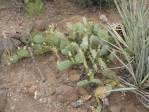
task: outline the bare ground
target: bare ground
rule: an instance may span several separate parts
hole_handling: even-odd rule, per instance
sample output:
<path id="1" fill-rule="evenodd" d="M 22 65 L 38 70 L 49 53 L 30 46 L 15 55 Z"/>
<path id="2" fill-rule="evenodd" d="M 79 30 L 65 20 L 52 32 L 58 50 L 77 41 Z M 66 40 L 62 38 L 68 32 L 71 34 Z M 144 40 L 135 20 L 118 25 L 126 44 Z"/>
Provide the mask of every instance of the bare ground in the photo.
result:
<path id="1" fill-rule="evenodd" d="M 36 59 L 42 74 L 45 76 L 46 80 L 44 83 L 40 79 L 39 73 L 35 65 L 33 64 L 31 59 L 26 59 L 14 65 L 7 67 L 1 67 L 0 70 L 0 112 L 90 112 L 90 106 L 95 104 L 95 100 L 91 99 L 85 102 L 78 108 L 74 108 L 72 104 L 73 103 L 89 93 L 81 87 L 81 90 L 76 89 L 76 82 L 71 81 L 69 78 L 72 70 L 61 72 L 57 69 L 56 64 L 56 60 L 55 56 L 51 53 L 36 57 Z M 119 22 L 119 17 L 115 11 L 109 10 L 103 11 L 105 10 L 99 11 L 95 9 L 84 9 L 74 6 L 71 1 L 67 0 L 58 0 L 60 1 L 57 5 L 57 2 L 48 2 L 46 11 L 44 12 L 33 20 L 27 17 L 20 9 L 16 8 L 8 8 L 10 5 L 5 9 L 0 11 L 0 35 L 4 32 L 12 33 L 18 31 L 16 32 L 21 32 L 25 33 L 29 32 L 29 31 L 35 22 L 43 21 L 47 24 L 56 23 L 59 29 L 60 30 L 65 31 L 64 26 L 68 21 L 73 23 L 82 20 L 80 19 L 84 16 L 94 21 L 99 22 L 99 14 L 106 14 L 108 18 L 110 23 L 113 22 Z M 124 95 L 117 93 L 118 94 L 113 94 L 108 98 L 110 105 L 105 107 L 105 111 L 110 112 L 148 112 L 148 110 L 143 107 L 140 103 L 139 104 L 133 94 Z"/>

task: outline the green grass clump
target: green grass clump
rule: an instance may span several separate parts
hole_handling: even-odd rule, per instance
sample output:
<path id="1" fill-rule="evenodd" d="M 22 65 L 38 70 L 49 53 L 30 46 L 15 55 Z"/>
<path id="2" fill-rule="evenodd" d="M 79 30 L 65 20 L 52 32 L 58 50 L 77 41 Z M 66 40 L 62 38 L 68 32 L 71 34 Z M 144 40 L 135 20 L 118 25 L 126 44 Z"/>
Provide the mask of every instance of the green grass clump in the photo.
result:
<path id="1" fill-rule="evenodd" d="M 29 15 L 34 16 L 32 15 L 37 15 L 43 11 L 44 9 L 45 8 L 42 0 L 24 0 L 25 6 L 25 8 Z"/>

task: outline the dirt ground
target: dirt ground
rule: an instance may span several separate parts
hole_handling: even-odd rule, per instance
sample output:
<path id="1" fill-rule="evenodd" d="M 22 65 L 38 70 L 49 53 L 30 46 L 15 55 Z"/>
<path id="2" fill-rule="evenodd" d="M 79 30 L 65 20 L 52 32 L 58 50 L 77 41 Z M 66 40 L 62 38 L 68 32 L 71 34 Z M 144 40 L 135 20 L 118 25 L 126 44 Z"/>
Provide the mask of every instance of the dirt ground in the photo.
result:
<path id="1" fill-rule="evenodd" d="M 45 76 L 45 82 L 40 81 L 40 76 L 36 66 L 33 63 L 31 59 L 25 59 L 18 63 L 14 65 L 4 67 L 0 67 L 0 112 L 90 112 L 90 106 L 94 106 L 95 102 L 94 98 L 89 99 L 91 100 L 84 101 L 81 99 L 85 96 L 89 94 L 84 88 L 76 88 L 76 82 L 79 78 L 75 81 L 68 78 L 74 73 L 76 75 L 80 75 L 79 71 L 73 70 L 66 71 L 62 72 L 57 69 L 56 64 L 56 59 L 53 53 L 48 53 L 41 56 L 35 57 L 41 71 L 41 74 Z M 19 32 L 28 33 L 31 29 L 35 23 L 44 24 L 51 24 L 53 23 L 58 25 L 59 30 L 65 31 L 63 26 L 68 22 L 75 22 L 80 21 L 83 16 L 84 16 L 96 22 L 100 22 L 99 18 L 101 14 L 105 14 L 107 17 L 110 23 L 114 22 L 115 23 L 120 22 L 120 19 L 118 15 L 115 11 L 93 8 L 84 9 L 76 6 L 72 4 L 71 0 L 57 0 L 54 2 L 48 2 L 46 6 L 46 10 L 40 15 L 34 19 L 28 18 L 22 10 L 18 8 L 11 8 L 9 3 L 5 8 L 0 9 L 0 34 L 3 34 L 5 32 L 11 33 L 15 32 Z M 148 112 L 148 110 L 143 107 L 137 100 L 134 94 L 125 94 L 115 93 L 108 97 L 109 105 L 104 107 L 104 112 Z M 78 107 L 74 105 L 78 101 L 82 101 Z"/>

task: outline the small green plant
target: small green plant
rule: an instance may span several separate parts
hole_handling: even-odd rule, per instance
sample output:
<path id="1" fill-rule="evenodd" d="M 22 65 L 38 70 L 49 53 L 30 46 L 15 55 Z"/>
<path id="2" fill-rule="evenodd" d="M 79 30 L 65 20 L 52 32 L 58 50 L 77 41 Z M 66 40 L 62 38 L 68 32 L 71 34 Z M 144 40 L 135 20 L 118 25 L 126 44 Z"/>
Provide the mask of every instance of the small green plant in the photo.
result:
<path id="1" fill-rule="evenodd" d="M 45 53 L 49 51 L 51 47 L 49 46 L 51 45 L 47 44 L 46 40 L 43 36 L 42 34 L 38 33 L 39 34 L 32 35 L 29 41 L 26 42 L 26 46 L 20 48 L 19 47 L 17 51 L 12 54 L 9 58 L 10 65 L 11 64 L 12 64 L 16 63 L 22 59 L 24 58 L 31 57 L 31 56 L 28 50 L 29 47 L 33 49 L 33 53 L 36 55 L 44 54 Z"/>
<path id="2" fill-rule="evenodd" d="M 43 54 L 52 50 L 56 51 L 55 50 L 54 48 L 55 46 L 56 50 L 64 47 L 66 42 L 65 37 L 64 39 L 64 34 L 57 31 L 56 31 L 54 26 L 52 25 L 51 25 L 48 30 L 47 32 L 46 30 L 47 34 L 46 35 L 44 31 L 43 33 L 32 32 L 32 34 L 30 34 L 28 39 L 29 40 L 22 42 L 26 45 L 20 48 L 15 52 L 14 52 L 9 56 L 9 60 L 10 64 L 15 63 L 16 63 L 20 60 L 27 57 L 31 57 L 29 52 L 28 49 L 28 48 L 32 48 L 33 50 L 33 54 L 38 55 Z"/>
<path id="3" fill-rule="evenodd" d="M 44 10 L 44 5 L 42 1 L 43 0 L 24 0 L 25 6 L 25 8 L 29 15 L 34 16 L 32 15 L 36 15 L 40 13 Z"/>

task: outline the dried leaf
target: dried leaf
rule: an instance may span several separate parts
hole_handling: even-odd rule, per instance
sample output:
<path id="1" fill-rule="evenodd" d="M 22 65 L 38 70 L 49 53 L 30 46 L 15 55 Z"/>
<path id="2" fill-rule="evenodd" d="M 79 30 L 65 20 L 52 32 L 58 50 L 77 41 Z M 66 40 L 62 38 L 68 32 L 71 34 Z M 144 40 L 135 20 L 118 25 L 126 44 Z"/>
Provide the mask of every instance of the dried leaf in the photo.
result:
<path id="1" fill-rule="evenodd" d="M 91 99 L 92 97 L 92 95 L 85 95 L 81 98 L 85 101 L 87 101 Z"/>
<path id="2" fill-rule="evenodd" d="M 107 92 L 112 90 L 112 88 L 109 84 L 108 86 L 99 86 L 95 91 L 95 96 L 101 99 L 102 99 L 106 97 L 111 93 Z"/>

